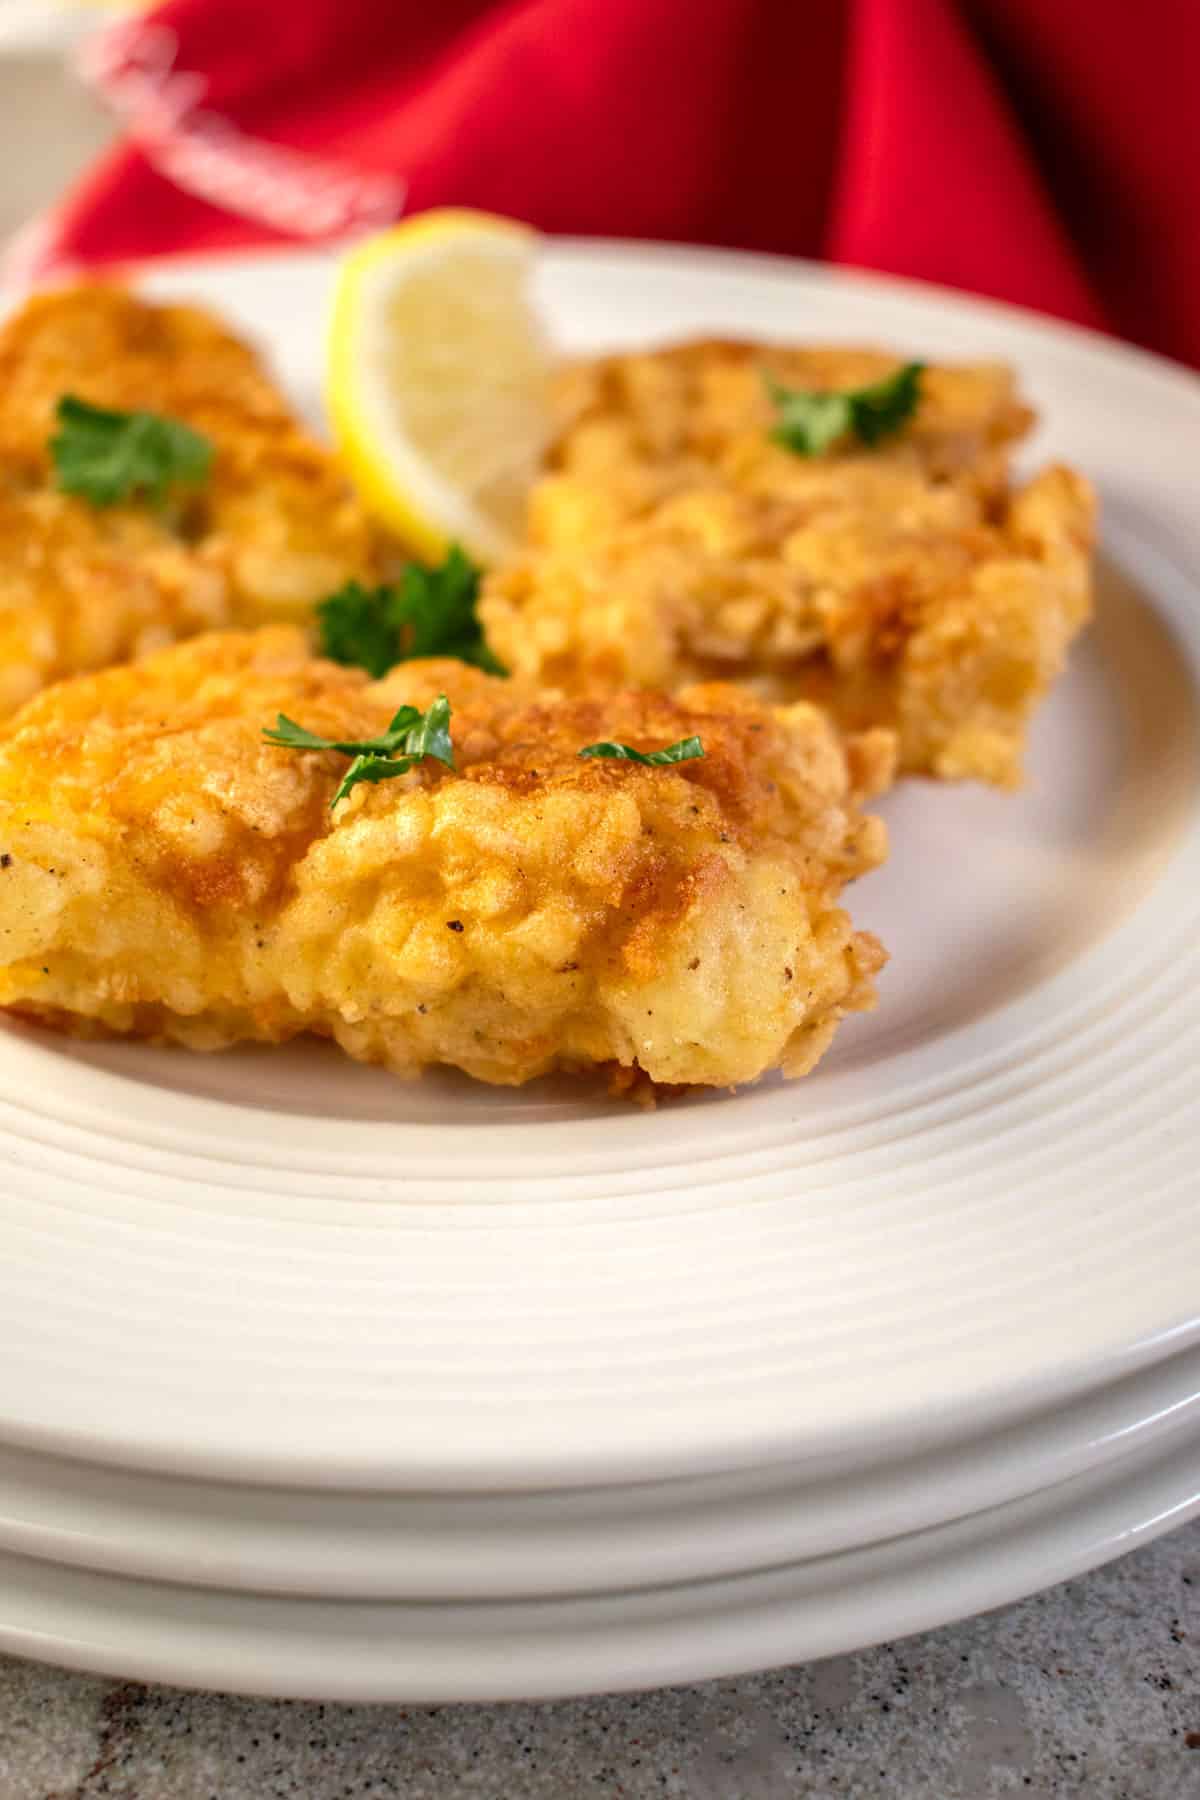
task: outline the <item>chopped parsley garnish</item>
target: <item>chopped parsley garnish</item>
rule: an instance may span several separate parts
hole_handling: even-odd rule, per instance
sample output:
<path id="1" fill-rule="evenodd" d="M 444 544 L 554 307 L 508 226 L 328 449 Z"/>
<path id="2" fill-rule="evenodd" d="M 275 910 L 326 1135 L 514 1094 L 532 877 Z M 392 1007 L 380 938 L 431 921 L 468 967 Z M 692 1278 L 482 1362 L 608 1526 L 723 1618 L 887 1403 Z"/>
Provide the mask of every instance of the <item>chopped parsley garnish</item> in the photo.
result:
<path id="1" fill-rule="evenodd" d="M 265 741 L 280 747 L 301 750 L 336 751 L 354 759 L 331 800 L 331 809 L 360 782 L 374 783 L 403 774 L 428 757 L 434 757 L 452 769 L 455 765 L 449 727 L 451 712 L 448 700 L 443 694 L 423 713 L 411 706 L 400 707 L 385 732 L 374 738 L 359 740 L 332 740 L 315 735 L 280 713 L 275 729 L 263 729 Z"/>
<path id="2" fill-rule="evenodd" d="M 61 489 L 104 507 L 135 498 L 160 506 L 173 485 L 203 483 L 210 473 L 214 451 L 210 441 L 180 421 L 140 410 L 129 413 L 99 408 L 69 393 L 59 399 L 56 410 L 58 430 L 48 443 Z"/>
<path id="3" fill-rule="evenodd" d="M 813 456 L 824 453 L 839 439 L 851 433 L 869 447 L 901 428 L 914 412 L 920 400 L 920 380 L 925 364 L 911 361 L 876 383 L 857 389 L 821 392 L 789 389 L 764 370 L 764 380 L 778 418 L 770 436 L 798 454 Z"/>
<path id="4" fill-rule="evenodd" d="M 442 565 L 430 569 L 414 563 L 405 567 L 399 583 L 368 589 L 352 580 L 317 607 L 322 653 L 340 663 L 361 666 L 377 680 L 400 661 L 437 656 L 452 657 L 498 675 L 507 673 L 487 646 L 476 612 L 480 572 L 457 545 L 452 545 Z"/>
<path id="5" fill-rule="evenodd" d="M 658 766 L 673 764 L 702 757 L 705 753 L 700 737 L 694 735 L 646 754 L 620 742 L 602 741 L 587 746 L 577 751 L 578 757 L 596 757 L 629 761 L 643 765 Z"/>

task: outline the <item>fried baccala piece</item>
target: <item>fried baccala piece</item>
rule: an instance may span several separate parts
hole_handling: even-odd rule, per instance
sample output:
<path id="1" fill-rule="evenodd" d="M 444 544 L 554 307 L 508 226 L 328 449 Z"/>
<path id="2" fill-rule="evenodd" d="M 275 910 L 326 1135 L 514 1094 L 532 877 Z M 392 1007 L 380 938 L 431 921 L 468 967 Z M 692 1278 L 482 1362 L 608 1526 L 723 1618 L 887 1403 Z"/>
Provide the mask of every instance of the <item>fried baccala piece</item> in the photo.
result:
<path id="1" fill-rule="evenodd" d="M 655 350 L 619 354 L 563 365 L 555 384 L 556 439 L 549 457 L 550 468 L 612 492 L 609 505 L 626 515 L 666 493 L 695 485 L 715 468 L 726 470 L 748 488 L 770 496 L 808 498 L 813 491 L 812 468 L 769 436 L 777 417 L 768 392 L 768 379 L 791 389 L 816 392 L 859 389 L 894 374 L 899 362 L 893 354 L 854 347 L 795 347 L 722 340 L 695 340 Z M 983 496 L 1003 494 L 1011 451 L 1034 423 L 1034 414 L 1018 394 L 1011 371 L 1002 364 L 928 366 L 922 375 L 920 408 L 902 435 L 886 438 L 869 451 L 840 450 L 838 464 L 865 460 L 870 469 L 886 463 L 935 483 L 958 482 Z"/>
<path id="2" fill-rule="evenodd" d="M 528 551 L 486 581 L 481 613 L 491 644 L 513 673 L 583 693 L 638 683 L 669 690 L 695 680 L 737 680 L 769 699 L 817 698 L 850 730 L 882 725 L 898 733 L 902 771 L 1017 783 L 1025 730 L 1033 708 L 1063 667 L 1070 642 L 1089 615 L 1094 503 L 1086 482 L 1067 469 L 1053 467 L 1016 492 L 1008 484 L 1009 450 L 1031 421 L 1006 371 L 989 366 L 927 369 L 914 419 L 874 447 L 845 443 L 824 455 L 801 456 L 771 438 L 774 415 L 762 371 L 788 386 L 816 390 L 865 385 L 897 369 L 896 359 L 850 350 L 770 351 L 727 345 L 697 345 L 611 360 L 567 372 L 559 395 L 565 422 L 552 469 L 530 496 Z"/>
<path id="3" fill-rule="evenodd" d="M 207 314 L 192 307 L 150 304 L 115 286 L 87 285 L 36 295 L 0 327 L 0 717 L 52 680 L 116 662 L 212 626 L 300 618 L 347 579 L 372 577 L 378 552 L 371 525 L 331 455 L 303 430 L 252 350 Z M 106 507 L 58 490 L 49 447 L 59 400 L 68 394 L 117 412 L 147 411 L 182 421 L 206 437 L 216 451 L 209 481 L 159 507 L 133 500 Z"/>
<path id="4" fill-rule="evenodd" d="M 216 634 L 45 691 L 0 731 L 0 1006 L 77 1034 L 124 1034 L 212 1049 L 247 1040 L 279 1042 L 306 1031 L 334 1037 L 351 1056 L 412 1076 L 429 1064 L 451 1064 L 486 1082 L 515 1085 L 552 1070 L 606 1067 L 623 1083 L 734 1085 L 777 1067 L 798 1076 L 814 1066 L 844 1014 L 870 1007 L 882 948 L 836 904 L 842 885 L 884 858 L 884 827 L 861 804 L 889 781 L 895 745 L 881 732 L 844 743 L 819 710 L 803 703 L 772 710 L 732 687 L 700 686 L 671 699 L 644 693 L 532 701 L 511 684 L 449 661 L 402 664 L 381 682 L 311 656 L 297 628 Z M 358 787 L 331 809 L 346 755 L 275 748 L 262 737 L 281 712 L 320 736 L 352 741 L 381 732 L 402 703 L 423 709 L 446 694 L 456 768 L 428 759 L 406 774 Z M 704 756 L 665 767 L 577 756 L 579 748 L 607 738 L 651 751 L 698 733 Z"/>

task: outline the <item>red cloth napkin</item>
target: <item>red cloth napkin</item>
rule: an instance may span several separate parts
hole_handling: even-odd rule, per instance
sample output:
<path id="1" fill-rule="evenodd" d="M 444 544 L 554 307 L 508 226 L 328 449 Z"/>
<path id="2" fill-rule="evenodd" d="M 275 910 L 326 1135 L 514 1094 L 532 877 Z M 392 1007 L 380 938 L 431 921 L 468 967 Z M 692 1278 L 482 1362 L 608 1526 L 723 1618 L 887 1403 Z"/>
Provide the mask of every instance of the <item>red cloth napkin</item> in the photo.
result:
<path id="1" fill-rule="evenodd" d="M 106 28 L 84 48 L 83 72 L 124 119 L 126 137 L 22 246 L 25 269 L 40 274 L 177 252 L 340 238 L 434 204 L 466 204 L 516 215 L 548 230 L 647 237 L 793 252 L 950 283 L 1115 331 L 1200 364 L 1200 9 L 1190 0 L 872 0 L 365 0 L 171 0 L 154 11 Z"/>

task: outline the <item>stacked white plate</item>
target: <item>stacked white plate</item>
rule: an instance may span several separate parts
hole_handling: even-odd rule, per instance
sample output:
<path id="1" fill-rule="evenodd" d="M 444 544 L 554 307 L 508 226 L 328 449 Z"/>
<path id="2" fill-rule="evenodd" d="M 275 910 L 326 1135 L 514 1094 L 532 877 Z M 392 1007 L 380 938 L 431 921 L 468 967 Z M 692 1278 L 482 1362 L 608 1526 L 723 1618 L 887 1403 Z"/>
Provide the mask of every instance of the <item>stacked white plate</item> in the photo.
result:
<path id="1" fill-rule="evenodd" d="M 1107 510 L 1097 623 L 1035 729 L 1028 787 L 1018 796 L 909 783 L 887 801 L 894 856 L 852 894 L 853 914 L 891 947 L 878 1014 L 851 1022 L 814 1078 L 634 1113 L 555 1083 L 509 1094 L 447 1076 L 404 1087 L 313 1045 L 205 1059 L 141 1048 L 81 1046 L 11 1027 L 0 1039 L 0 1647 L 137 1676 L 279 1694 L 430 1700 L 558 1693 L 665 1682 L 830 1653 L 997 1603 L 1096 1563 L 1200 1509 L 1200 540 L 1194 486 L 1200 454 L 1200 383 L 1164 362 L 1018 313 L 908 285 L 746 257 L 581 244 L 546 255 L 542 299 L 560 339 L 573 348 L 705 331 L 882 342 L 923 354 L 1011 359 L 1046 419 L 1030 458 L 1064 455 L 1097 478 Z M 328 264 L 313 257 L 176 267 L 149 286 L 215 303 L 271 350 L 303 402 L 315 393 Z"/>

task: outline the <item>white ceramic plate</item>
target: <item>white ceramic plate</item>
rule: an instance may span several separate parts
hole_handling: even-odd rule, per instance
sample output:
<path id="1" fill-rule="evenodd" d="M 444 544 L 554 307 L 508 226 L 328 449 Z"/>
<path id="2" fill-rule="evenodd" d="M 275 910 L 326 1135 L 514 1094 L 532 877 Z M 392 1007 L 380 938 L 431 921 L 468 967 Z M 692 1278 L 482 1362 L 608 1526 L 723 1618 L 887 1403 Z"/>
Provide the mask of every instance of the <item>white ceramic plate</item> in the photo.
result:
<path id="1" fill-rule="evenodd" d="M 1158 1447 L 1029 1498 L 934 1529 L 837 1555 L 739 1577 L 600 1596 L 459 1605 L 292 1599 L 178 1587 L 75 1570 L 0 1553 L 0 1650 L 131 1677 L 227 1691 L 350 1701 L 437 1702 L 548 1697 L 671 1684 L 834 1655 L 1000 1605 L 1132 1549 L 1200 1512 L 1200 1439 Z"/>
<path id="2" fill-rule="evenodd" d="M 894 860 L 851 894 L 852 912 L 893 950 L 877 1016 L 847 1024 L 828 1063 L 810 1080 L 636 1114 L 552 1083 L 511 1095 L 446 1076 L 408 1088 L 313 1047 L 203 1059 L 124 1047 L 73 1046 L 24 1030 L 0 1034 L 0 1440 L 138 1466 L 330 1486 L 481 1489 L 610 1482 L 836 1456 L 863 1461 L 999 1425 L 1159 1358 L 1199 1333 L 1200 814 L 1197 810 L 1200 559 L 1193 476 L 1200 447 L 1200 386 L 1180 370 L 1098 338 L 925 288 L 742 256 L 584 245 L 550 249 L 541 285 L 553 328 L 572 347 L 712 330 L 881 341 L 929 355 L 1011 358 L 1048 421 L 1030 456 L 1067 455 L 1098 478 L 1107 511 L 1100 621 L 1037 724 L 1023 795 L 910 785 L 890 800 Z M 156 274 L 151 289 L 210 300 L 270 347 L 301 400 L 314 397 L 329 264 L 319 258 L 253 258 Z"/>
<path id="3" fill-rule="evenodd" d="M 320 1599 L 458 1603 L 606 1594 L 742 1575 L 831 1555 L 944 1524 L 1132 1459 L 1138 1464 L 1200 1439 L 1200 1347 L 1194 1347 L 1095 1393 L 998 1432 L 964 1440 L 937 1452 L 816 1477 L 804 1464 L 634 1486 L 495 1494 L 344 1494 L 217 1483 L 122 1471 L 0 1447 L 0 1552 L 168 1584 Z"/>

